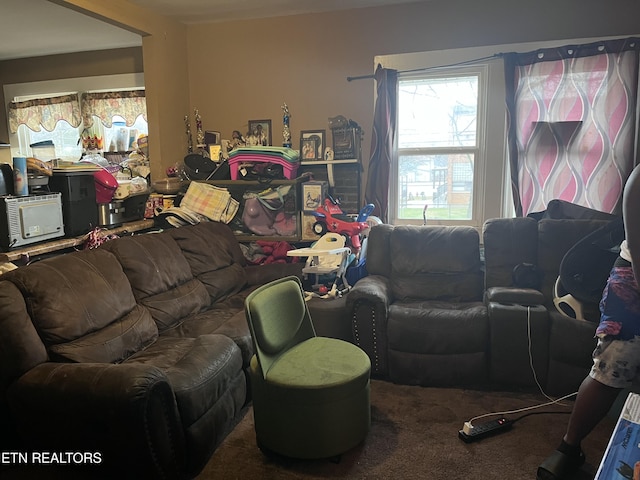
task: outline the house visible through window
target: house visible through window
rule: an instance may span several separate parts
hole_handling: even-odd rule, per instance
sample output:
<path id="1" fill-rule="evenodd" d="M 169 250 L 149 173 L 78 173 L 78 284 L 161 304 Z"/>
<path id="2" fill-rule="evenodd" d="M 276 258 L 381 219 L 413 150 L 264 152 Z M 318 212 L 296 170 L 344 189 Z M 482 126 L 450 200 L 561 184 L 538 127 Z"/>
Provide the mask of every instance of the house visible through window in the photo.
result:
<path id="1" fill-rule="evenodd" d="M 427 224 L 464 224 L 473 226 L 480 230 L 487 219 L 516 215 L 512 172 L 509 164 L 507 134 L 509 121 L 513 122 L 515 117 L 507 115 L 504 52 L 531 52 L 534 56 L 539 49 L 556 48 L 560 45 L 583 45 L 595 42 L 600 39 L 571 39 L 561 43 L 556 41 L 502 45 L 376 56 L 373 65 L 396 70 L 398 74 L 397 122 L 398 162 L 390 165 L 389 204 L 389 221 L 395 224 L 422 224 L 422 208 L 427 205 Z M 617 101 L 621 96 L 611 96 L 614 101 L 608 112 L 590 120 L 605 122 L 601 129 L 610 130 L 606 122 L 613 118 L 613 108 L 624 109 L 626 104 Z M 548 182 L 544 182 L 544 203 L 529 202 L 534 212 L 544 208 L 549 198 L 559 197 L 558 193 L 547 189 Z M 571 125 L 552 124 L 545 117 L 554 136 L 569 135 Z M 553 101 L 561 108 L 576 106 L 575 98 L 564 94 Z M 624 70 L 621 64 L 610 62 L 611 84 L 621 85 L 618 69 Z M 596 172 L 599 179 L 622 181 L 626 179 L 611 170 Z M 587 87 L 586 91 L 601 101 L 606 101 L 600 88 Z M 588 124 L 583 116 L 574 136 L 588 133 Z M 616 189 L 598 186 L 602 199 L 609 198 Z M 444 94 L 461 88 L 453 104 Z M 589 147 L 584 156 L 597 156 L 601 149 Z M 613 148 L 608 154 L 617 159 L 623 157 Z M 585 75 L 573 75 L 576 82 L 585 81 Z M 589 77 L 594 84 L 594 68 L 589 68 Z M 587 168 L 595 162 L 585 160 L 580 163 Z M 625 128 L 633 128 L 635 122 L 630 122 L 623 123 Z M 637 102 L 632 102 L 631 110 L 635 111 Z M 478 96 L 474 103 L 473 88 Z M 593 132 L 592 138 L 597 139 L 599 134 Z M 430 99 L 424 91 L 429 91 Z"/>
<path id="2" fill-rule="evenodd" d="M 398 83 L 398 163 L 393 180 L 397 194 L 391 198 L 393 215 L 398 220 L 422 219 L 425 208 L 427 218 L 450 221 L 463 220 L 467 221 L 473 218 L 475 168 L 481 141 L 477 131 L 480 120 L 481 70 L 458 70 L 426 75 L 400 75 Z"/>

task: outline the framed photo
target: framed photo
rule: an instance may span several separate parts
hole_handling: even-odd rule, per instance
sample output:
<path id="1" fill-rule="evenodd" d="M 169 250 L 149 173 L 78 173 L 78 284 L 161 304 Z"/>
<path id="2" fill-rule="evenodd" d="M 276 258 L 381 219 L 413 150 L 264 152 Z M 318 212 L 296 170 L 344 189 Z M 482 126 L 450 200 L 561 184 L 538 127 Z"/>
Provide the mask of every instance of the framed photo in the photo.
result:
<path id="1" fill-rule="evenodd" d="M 302 220 L 301 236 L 301 240 L 306 241 L 313 241 L 317 240 L 322 236 L 314 232 L 313 226 L 316 222 L 317 218 L 311 214 L 307 213 L 301 212 Z"/>
<path id="2" fill-rule="evenodd" d="M 300 157 L 301 161 L 316 160 L 323 160 L 323 156 L 326 143 L 326 130 L 306 130 L 300 132 Z"/>
<path id="3" fill-rule="evenodd" d="M 266 120 L 248 120 L 248 130 L 246 140 L 246 146 L 272 146 L 272 136 L 271 127 L 272 123 L 270 119 Z"/>
<path id="4" fill-rule="evenodd" d="M 355 159 L 359 158 L 360 140 L 360 130 L 353 128 L 332 129 L 333 143 L 334 157 L 336 160 L 347 159 Z"/>

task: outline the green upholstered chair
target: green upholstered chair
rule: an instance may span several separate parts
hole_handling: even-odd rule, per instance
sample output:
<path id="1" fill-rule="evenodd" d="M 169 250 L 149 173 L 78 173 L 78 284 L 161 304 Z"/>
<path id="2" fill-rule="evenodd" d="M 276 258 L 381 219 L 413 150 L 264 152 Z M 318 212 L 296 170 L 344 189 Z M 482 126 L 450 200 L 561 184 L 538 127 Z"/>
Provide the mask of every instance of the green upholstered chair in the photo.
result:
<path id="1" fill-rule="evenodd" d="M 370 428 L 370 359 L 359 347 L 342 340 L 316 336 L 305 300 L 301 283 L 297 277 L 286 277 L 261 286 L 248 296 L 245 303 L 246 315 L 256 353 L 251 360 L 250 374 L 257 445 L 266 453 L 274 453 L 288 457 L 302 459 L 316 459 L 336 457 L 354 447 L 364 440 Z"/>

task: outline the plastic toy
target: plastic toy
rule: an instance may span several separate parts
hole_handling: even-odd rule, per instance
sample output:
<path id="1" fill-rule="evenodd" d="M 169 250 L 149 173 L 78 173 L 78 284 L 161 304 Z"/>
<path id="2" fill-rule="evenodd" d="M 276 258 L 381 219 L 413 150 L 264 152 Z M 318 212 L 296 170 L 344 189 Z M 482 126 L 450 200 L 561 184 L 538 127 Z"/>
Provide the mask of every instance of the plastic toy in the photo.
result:
<path id="1" fill-rule="evenodd" d="M 374 204 L 366 204 L 360 211 L 357 217 L 345 214 L 341 208 L 339 201 L 328 195 L 322 204 L 310 213 L 316 217 L 316 222 L 312 225 L 313 232 L 319 235 L 323 235 L 328 232 L 337 233 L 344 236 L 347 244 L 352 248 L 353 253 L 357 253 L 361 247 L 360 234 L 364 231 L 369 228 L 367 219 L 374 209 Z"/>

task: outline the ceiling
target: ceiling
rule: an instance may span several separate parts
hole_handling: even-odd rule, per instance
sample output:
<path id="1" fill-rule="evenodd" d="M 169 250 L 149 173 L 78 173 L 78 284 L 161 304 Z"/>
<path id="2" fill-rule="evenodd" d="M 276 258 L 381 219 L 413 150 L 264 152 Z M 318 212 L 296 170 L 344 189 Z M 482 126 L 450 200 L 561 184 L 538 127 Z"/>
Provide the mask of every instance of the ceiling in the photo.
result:
<path id="1" fill-rule="evenodd" d="M 0 30 L 0 61 L 5 60 L 75 52 L 129 47 L 142 45 L 140 36 L 102 22 L 46 0 L 2 0 L 0 7 L 2 26 Z M 426 0 L 128 0 L 129 2 L 175 19 L 186 24 L 272 17 L 406 3 L 412 3 Z"/>

